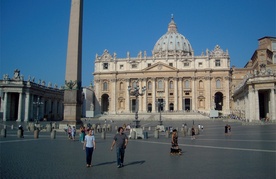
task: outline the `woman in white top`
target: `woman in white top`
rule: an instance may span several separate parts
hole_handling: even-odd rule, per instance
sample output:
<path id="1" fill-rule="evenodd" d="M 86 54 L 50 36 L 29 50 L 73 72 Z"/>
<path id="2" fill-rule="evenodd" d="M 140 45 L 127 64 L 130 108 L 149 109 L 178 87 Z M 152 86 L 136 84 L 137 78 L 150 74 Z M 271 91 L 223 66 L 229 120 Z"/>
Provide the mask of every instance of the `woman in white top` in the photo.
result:
<path id="1" fill-rule="evenodd" d="M 86 165 L 87 163 L 86 167 L 90 167 L 93 165 L 91 165 L 93 150 L 97 149 L 96 148 L 95 139 L 94 135 L 92 135 L 92 129 L 89 129 L 88 133 L 85 137 L 83 148 L 83 150 L 86 150 Z"/>

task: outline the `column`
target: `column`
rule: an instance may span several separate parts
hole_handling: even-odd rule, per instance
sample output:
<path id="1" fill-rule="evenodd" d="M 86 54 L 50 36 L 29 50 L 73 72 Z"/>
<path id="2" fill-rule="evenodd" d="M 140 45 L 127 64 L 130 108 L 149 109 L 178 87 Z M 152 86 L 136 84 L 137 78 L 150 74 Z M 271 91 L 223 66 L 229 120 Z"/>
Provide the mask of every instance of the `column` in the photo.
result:
<path id="1" fill-rule="evenodd" d="M 183 111 L 183 78 L 180 78 L 179 81 L 179 91 L 180 89 L 179 94 L 179 103 L 178 101 L 179 106 L 179 110 L 182 111 Z"/>
<path id="2" fill-rule="evenodd" d="M 156 112 L 156 107 L 155 103 L 156 99 L 156 78 L 153 78 L 152 81 L 152 112 Z"/>
<path id="3" fill-rule="evenodd" d="M 25 115 L 24 120 L 25 122 L 29 121 L 29 117 L 30 115 L 29 114 L 31 110 L 30 109 L 30 93 L 28 92 L 26 93 L 25 108 Z"/>
<path id="4" fill-rule="evenodd" d="M 138 98 L 138 106 L 139 104 L 138 112 L 142 111 L 142 97 L 141 94 Z M 142 80 L 144 79 L 138 79 L 139 81 L 138 80 L 139 84 L 139 89 L 140 87 L 139 92 L 139 93 L 142 92 L 142 86 L 143 88 L 142 84 Z"/>
<path id="5" fill-rule="evenodd" d="M 7 115 L 8 107 L 7 103 L 8 105 L 8 93 L 6 92 L 4 92 L 4 104 L 3 108 L 4 106 L 3 117 L 3 121 L 7 121 L 7 117 L 9 117 Z"/>
<path id="6" fill-rule="evenodd" d="M 130 79 L 125 79 L 126 83 L 126 88 L 125 86 L 126 90 L 125 89 L 126 93 L 125 106 L 125 111 L 128 113 L 130 113 L 130 106 L 129 101 L 130 103 L 130 97 L 128 89 L 128 86 L 130 86 Z"/>
<path id="7" fill-rule="evenodd" d="M 211 84 L 211 77 L 205 77 L 206 85 L 205 90 L 206 88 L 206 96 L 205 101 L 206 99 L 205 104 L 205 110 L 210 111 L 212 108 L 212 104 L 211 100 L 212 96 L 211 93 L 212 95 Z"/>
<path id="8" fill-rule="evenodd" d="M 143 112 L 147 112 L 147 90 L 146 91 L 145 89 L 145 93 L 142 97 L 142 107 L 141 111 Z M 142 86 L 145 86 L 146 88 L 147 89 L 147 81 L 145 78 L 141 80 L 144 80 L 142 82 Z"/>
<path id="9" fill-rule="evenodd" d="M 248 106 L 249 114 L 249 122 L 252 122 L 252 119 L 254 119 L 255 109 L 254 110 L 255 105 L 255 101 L 254 90 L 252 87 L 253 86 L 249 86 L 248 102 L 249 108 Z"/>
<path id="10" fill-rule="evenodd" d="M 260 114 L 259 107 L 259 99 L 258 90 L 255 90 L 255 107 L 254 112 L 255 110 L 255 115 L 253 119 L 256 120 L 260 120 L 260 116 L 259 112 Z"/>
<path id="11" fill-rule="evenodd" d="M 164 81 L 165 79 L 165 111 L 169 111 L 169 90 L 168 86 L 169 82 L 169 78 L 165 78 Z"/>
<path id="12" fill-rule="evenodd" d="M 274 90 L 276 90 L 276 89 L 271 89 L 270 96 L 271 101 L 271 105 L 270 109 L 272 114 L 271 115 L 271 119 L 269 120 L 275 121 L 276 119 L 276 109 L 275 111 L 276 107 L 275 105 L 276 103 L 275 98 L 275 94 Z"/>
<path id="13" fill-rule="evenodd" d="M 22 105 L 23 95 L 21 91 L 19 94 L 19 99 L 18 112 L 18 116 L 16 121 L 19 122 L 21 122 L 22 109 Z"/>
<path id="14" fill-rule="evenodd" d="M 197 103 L 196 94 L 197 89 L 196 86 L 196 77 L 192 77 L 192 81 L 191 79 L 192 83 L 192 109 L 190 110 L 197 110 L 196 103 Z"/>
<path id="15" fill-rule="evenodd" d="M 230 101 L 230 89 L 229 82 L 230 78 L 228 76 L 224 78 L 224 88 L 222 89 L 225 89 L 225 98 L 226 98 L 223 104 L 223 110 L 225 114 L 230 114 L 230 105 L 229 107 Z"/>
<path id="16" fill-rule="evenodd" d="M 109 112 L 112 114 L 116 114 L 117 108 L 116 110 L 117 95 L 116 97 L 117 91 L 117 86 L 116 88 L 117 81 L 116 79 L 112 79 L 111 81 L 112 85 L 111 92 L 111 98 L 110 96 L 111 100 L 111 107 Z"/>
<path id="17" fill-rule="evenodd" d="M 178 109 L 178 78 L 174 78 L 174 111 L 177 111 Z"/>

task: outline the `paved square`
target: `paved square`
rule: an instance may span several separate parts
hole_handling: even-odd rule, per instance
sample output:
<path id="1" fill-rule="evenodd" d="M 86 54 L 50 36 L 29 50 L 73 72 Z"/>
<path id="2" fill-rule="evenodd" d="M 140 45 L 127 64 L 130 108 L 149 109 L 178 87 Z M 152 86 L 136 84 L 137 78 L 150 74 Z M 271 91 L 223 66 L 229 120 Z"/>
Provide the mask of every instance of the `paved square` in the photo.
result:
<path id="1" fill-rule="evenodd" d="M 173 156 L 169 154 L 170 148 L 170 138 L 166 138 L 165 133 L 160 133 L 159 139 L 154 138 L 153 130 L 148 132 L 148 127 L 156 126 L 158 122 L 154 121 L 142 121 L 141 124 L 147 128 L 149 139 L 130 140 L 125 155 L 125 167 L 118 169 L 116 166 L 116 155 L 115 150 L 110 151 L 111 142 L 115 132 L 114 126 L 120 126 L 129 121 L 115 121 L 113 124 L 113 131 L 106 134 L 106 139 L 102 139 L 99 133 L 95 134 L 97 147 L 93 154 L 93 168 L 86 168 L 85 157 L 85 153 L 82 149 L 82 143 L 77 141 L 68 140 L 64 132 L 57 132 L 56 139 L 51 139 L 49 132 L 41 132 L 38 139 L 34 139 L 32 132 L 25 132 L 25 138 L 21 139 L 17 138 L 17 130 L 8 128 L 6 138 L 2 137 L 0 142 L 1 148 L 1 174 L 1 178 L 102 178 L 192 178 L 257 178 L 276 179 L 276 124 L 264 125 L 243 125 L 239 122 L 230 122 L 232 129 L 231 135 L 224 135 L 224 126 L 228 123 L 220 120 L 206 120 L 204 121 L 195 121 L 195 127 L 199 124 L 204 125 L 204 131 L 201 131 L 195 140 L 191 140 L 189 136 L 184 137 L 179 130 L 179 138 L 178 142 L 184 153 L 180 156 Z M 180 128 L 184 121 L 164 121 L 164 126 L 171 126 Z M 192 121 L 185 121 L 190 128 L 192 125 Z"/>

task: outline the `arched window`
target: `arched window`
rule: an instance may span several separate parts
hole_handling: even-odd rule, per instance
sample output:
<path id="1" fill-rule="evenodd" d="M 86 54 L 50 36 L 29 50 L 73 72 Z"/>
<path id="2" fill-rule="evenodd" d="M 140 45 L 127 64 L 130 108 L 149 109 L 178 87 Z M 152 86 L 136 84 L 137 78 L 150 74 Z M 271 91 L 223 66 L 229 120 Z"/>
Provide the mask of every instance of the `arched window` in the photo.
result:
<path id="1" fill-rule="evenodd" d="M 151 90 L 152 88 L 152 83 L 150 82 L 148 82 L 148 90 Z"/>
<path id="2" fill-rule="evenodd" d="M 170 81 L 170 83 L 169 88 L 172 89 L 173 89 L 173 81 Z"/>
<path id="3" fill-rule="evenodd" d="M 103 85 L 103 91 L 107 91 L 108 87 L 108 86 L 107 82 L 104 82 Z"/>
<path id="4" fill-rule="evenodd" d="M 158 83 L 158 89 L 163 89 L 163 84 L 162 80 L 159 80 Z"/>
<path id="5" fill-rule="evenodd" d="M 199 88 L 202 89 L 204 88 L 203 81 L 201 79 L 199 82 Z"/>
<path id="6" fill-rule="evenodd" d="M 189 89 L 190 88 L 190 84 L 189 80 L 186 80 L 184 86 L 185 84 L 185 89 Z"/>
<path id="7" fill-rule="evenodd" d="M 219 89 L 221 88 L 221 83 L 220 79 L 217 79 L 216 82 L 216 88 Z"/>

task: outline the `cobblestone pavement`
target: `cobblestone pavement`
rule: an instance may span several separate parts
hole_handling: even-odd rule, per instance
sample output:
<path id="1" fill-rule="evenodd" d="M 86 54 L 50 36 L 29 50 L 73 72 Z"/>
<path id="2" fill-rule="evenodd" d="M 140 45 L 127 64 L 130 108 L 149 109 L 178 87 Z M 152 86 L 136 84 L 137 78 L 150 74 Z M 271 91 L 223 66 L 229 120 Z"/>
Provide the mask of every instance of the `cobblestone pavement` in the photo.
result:
<path id="1" fill-rule="evenodd" d="M 34 139 L 33 133 L 26 131 L 24 138 L 17 138 L 17 129 L 11 130 L 8 123 L 7 133 L 7 137 L 0 139 L 1 153 L 0 174 L 2 179 L 9 178 L 85 178 L 134 178 L 185 178 L 226 179 L 245 178 L 276 179 L 276 125 L 256 125 L 244 126 L 237 122 L 228 123 L 232 128 L 231 134 L 225 135 L 223 130 L 227 122 L 206 120 L 204 121 L 195 121 L 195 125 L 200 124 L 204 126 L 204 130 L 197 135 L 195 140 L 191 140 L 190 136 L 184 136 L 179 130 L 179 144 L 183 152 L 181 156 L 169 154 L 170 146 L 170 138 L 166 137 L 165 133 L 161 133 L 158 139 L 154 138 L 153 131 L 148 131 L 148 128 L 144 129 L 148 132 L 149 139 L 130 140 L 125 155 L 125 167 L 117 169 L 116 164 L 116 155 L 115 150 L 110 151 L 111 142 L 115 132 L 114 128 L 128 122 L 129 121 L 120 121 L 112 123 L 113 131 L 106 134 L 106 139 L 102 139 L 99 133 L 95 134 L 97 147 L 93 155 L 93 167 L 86 169 L 85 158 L 85 153 L 82 149 L 82 144 L 77 140 L 73 141 L 68 139 L 64 132 L 57 132 L 55 139 L 51 139 L 49 132 L 40 132 L 38 139 Z M 164 126 L 180 127 L 183 122 L 179 121 L 165 121 Z M 156 126 L 157 122 L 148 121 L 142 123 L 142 126 Z M 188 128 L 192 126 L 192 121 L 187 121 Z"/>

